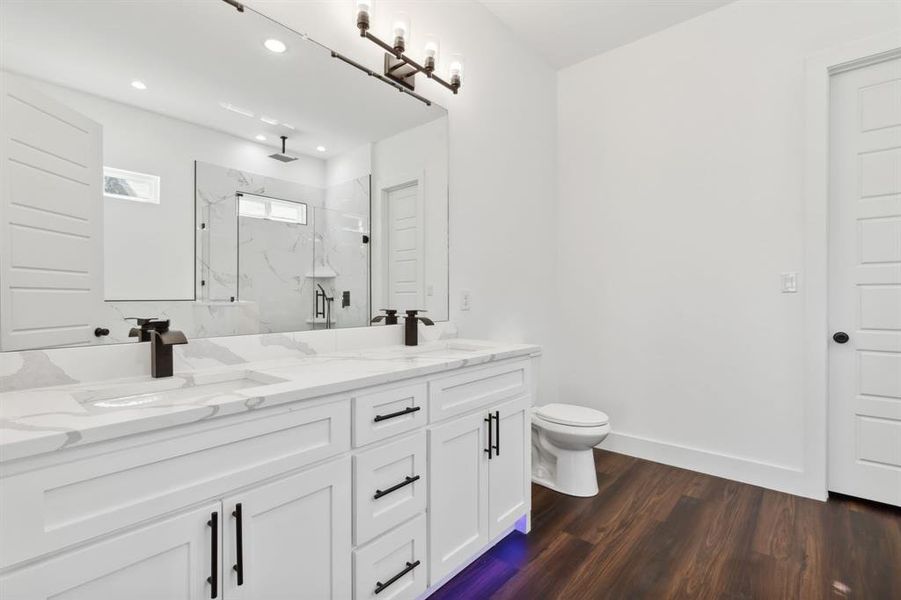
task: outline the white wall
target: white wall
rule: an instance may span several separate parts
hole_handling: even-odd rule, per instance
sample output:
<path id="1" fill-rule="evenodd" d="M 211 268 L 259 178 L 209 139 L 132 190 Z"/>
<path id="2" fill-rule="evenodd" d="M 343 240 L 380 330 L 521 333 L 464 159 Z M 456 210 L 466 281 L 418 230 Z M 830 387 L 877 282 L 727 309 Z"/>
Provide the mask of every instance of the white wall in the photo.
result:
<path id="1" fill-rule="evenodd" d="M 373 233 L 371 250 L 372 266 L 372 293 L 373 311 L 376 315 L 381 307 L 390 306 L 399 310 L 420 309 L 427 311 L 429 319 L 448 320 L 448 143 L 447 118 L 441 118 L 374 143 L 372 149 L 372 195 L 371 228 Z M 392 305 L 389 301 L 387 251 L 387 205 L 384 197 L 389 189 L 420 179 L 423 207 L 422 224 L 424 231 L 424 293 L 419 306 Z"/>
<path id="2" fill-rule="evenodd" d="M 803 359 L 803 272 L 800 276 L 802 294 L 780 294 L 779 273 L 801 270 L 803 255 L 804 61 L 809 55 L 900 26 L 897 2 L 744 2 L 740 1 L 561 71 L 558 79 L 559 170 L 557 238 L 559 247 L 560 342 L 557 346 L 561 399 L 595 406 L 609 413 L 615 434 L 604 445 L 633 454 L 809 496 L 822 497 L 824 482 L 810 475 L 817 470 L 804 462 Z"/>
<path id="3" fill-rule="evenodd" d="M 391 14 L 401 9 L 409 14 L 412 22 L 412 49 L 417 49 L 428 32 L 441 36 L 443 56 L 458 51 L 467 58 L 464 87 L 457 96 L 421 78 L 416 91 L 448 108 L 450 148 L 450 319 L 458 324 L 462 336 L 549 344 L 558 319 L 553 306 L 555 159 L 555 73 L 481 5 L 470 0 L 438 0 L 427 2 L 384 1 L 375 2 L 373 31 L 385 33 Z M 251 0 L 248 5 L 376 70 L 383 69 L 383 51 L 358 36 L 351 0 L 295 2 L 272 0 Z M 540 402 L 552 401 L 555 395 L 553 354 L 542 358 Z M 460 312 L 460 291 L 472 291 L 472 311 Z"/>
<path id="4" fill-rule="evenodd" d="M 160 176 L 161 203 L 157 205 L 104 198 L 104 250 L 105 298 L 116 300 L 184 300 L 194 298 L 194 160 L 201 161 L 322 187 L 325 181 L 325 160 L 302 156 L 292 163 L 283 163 L 267 158 L 271 148 L 218 131 L 96 96 L 23 77 L 39 90 L 103 125 L 103 161 L 106 166 Z"/>

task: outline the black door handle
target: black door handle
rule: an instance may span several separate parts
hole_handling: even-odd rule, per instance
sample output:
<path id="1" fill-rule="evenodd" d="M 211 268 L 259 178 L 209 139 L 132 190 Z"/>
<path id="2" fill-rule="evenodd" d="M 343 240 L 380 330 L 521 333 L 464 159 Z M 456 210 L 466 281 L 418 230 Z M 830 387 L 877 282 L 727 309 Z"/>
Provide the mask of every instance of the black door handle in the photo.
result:
<path id="1" fill-rule="evenodd" d="M 849 341 L 850 337 L 846 332 L 839 331 L 832 336 L 834 341 L 840 344 L 843 344 Z"/>
<path id="2" fill-rule="evenodd" d="M 500 456 L 500 418 L 499 411 L 495 411 L 494 417 L 496 430 L 495 431 L 495 443 L 494 448 L 495 452 L 495 456 Z"/>
<path id="3" fill-rule="evenodd" d="M 236 563 L 233 568 L 237 575 L 237 586 L 243 585 L 244 574 L 243 565 L 243 522 L 242 503 L 237 503 L 232 514 L 236 521 Z"/>
<path id="4" fill-rule="evenodd" d="M 210 598 L 214 599 L 218 597 L 218 512 L 215 511 L 211 513 L 210 520 L 207 521 L 207 525 L 211 528 L 211 576 L 206 579 L 210 586 Z"/>
<path id="5" fill-rule="evenodd" d="M 494 416 L 493 414 L 489 413 L 488 417 L 483 420 L 488 424 L 488 447 L 484 451 L 488 454 L 488 458 L 490 461 L 493 457 L 493 452 L 495 447 L 493 441 L 493 429 L 492 427 Z"/>

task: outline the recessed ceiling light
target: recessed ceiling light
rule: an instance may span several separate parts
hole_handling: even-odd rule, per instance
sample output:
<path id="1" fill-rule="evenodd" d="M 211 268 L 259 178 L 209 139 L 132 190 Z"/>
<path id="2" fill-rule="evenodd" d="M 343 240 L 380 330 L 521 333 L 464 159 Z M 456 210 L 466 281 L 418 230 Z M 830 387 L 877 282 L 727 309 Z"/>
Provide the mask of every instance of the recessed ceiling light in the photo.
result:
<path id="1" fill-rule="evenodd" d="M 259 141 L 266 141 L 266 137 L 264 136 L 265 135 L 259 134 L 254 137 Z"/>
<path id="2" fill-rule="evenodd" d="M 146 90 L 147 88 L 146 84 L 142 81 L 138 80 L 134 80 L 131 82 L 131 86 L 136 89 L 141 90 Z"/>
<path id="3" fill-rule="evenodd" d="M 326 151 L 326 147 L 320 145 L 316 147 L 316 150 L 319 152 L 324 152 Z"/>
<path id="4" fill-rule="evenodd" d="M 220 106 L 225 109 L 248 117 L 253 117 L 254 113 L 248 110 L 234 105 L 226 102 L 221 102 Z"/>
<path id="5" fill-rule="evenodd" d="M 264 46 L 269 50 L 274 53 L 284 53 L 287 48 L 285 44 L 281 41 L 277 39 L 268 39 L 264 41 Z"/>
<path id="6" fill-rule="evenodd" d="M 270 125 L 276 125 L 278 124 L 278 120 L 267 116 L 261 116 L 260 119 L 261 121 Z"/>

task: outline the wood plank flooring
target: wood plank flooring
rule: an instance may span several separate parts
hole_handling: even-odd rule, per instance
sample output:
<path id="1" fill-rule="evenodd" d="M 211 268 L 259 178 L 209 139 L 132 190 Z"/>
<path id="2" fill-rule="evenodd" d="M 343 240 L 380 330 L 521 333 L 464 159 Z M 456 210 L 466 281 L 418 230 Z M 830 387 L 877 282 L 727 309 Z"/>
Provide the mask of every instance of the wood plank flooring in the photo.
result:
<path id="1" fill-rule="evenodd" d="M 433 595 L 431 599 L 508 600 L 684 598 L 739 599 L 846 599 L 901 600 L 901 510 L 845 497 L 834 497 L 825 503 L 607 452 L 595 451 L 600 494 L 590 499 L 568 497 L 533 484 L 533 528 L 529 536 L 514 532 Z"/>

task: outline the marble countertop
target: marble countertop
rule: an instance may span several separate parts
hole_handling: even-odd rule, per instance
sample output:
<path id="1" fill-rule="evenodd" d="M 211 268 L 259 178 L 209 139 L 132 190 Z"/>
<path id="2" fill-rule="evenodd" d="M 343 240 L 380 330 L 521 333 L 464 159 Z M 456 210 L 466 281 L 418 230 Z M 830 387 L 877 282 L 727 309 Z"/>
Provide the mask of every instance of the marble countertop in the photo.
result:
<path id="1" fill-rule="evenodd" d="M 393 346 L 246 363 L 213 369 L 178 372 L 171 378 L 153 379 L 149 377 L 64 385 L 0 393 L 0 463 L 49 452 L 288 403 L 294 402 L 510 358 L 540 354 L 539 346 L 454 339 L 427 343 L 416 347 Z"/>

